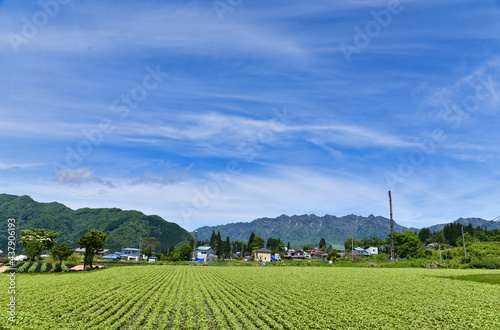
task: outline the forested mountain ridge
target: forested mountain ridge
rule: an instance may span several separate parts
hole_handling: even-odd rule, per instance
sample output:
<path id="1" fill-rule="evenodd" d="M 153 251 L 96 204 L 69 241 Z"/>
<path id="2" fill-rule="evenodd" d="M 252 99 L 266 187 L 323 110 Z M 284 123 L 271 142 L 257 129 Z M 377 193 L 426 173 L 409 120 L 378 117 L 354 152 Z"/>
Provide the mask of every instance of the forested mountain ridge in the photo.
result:
<path id="1" fill-rule="evenodd" d="M 451 223 L 458 223 L 464 225 L 462 226 L 467 226 L 470 224 L 474 229 L 478 227 L 479 226 L 481 227 L 485 225 L 490 222 L 490 220 L 486 220 L 479 218 L 460 218 L 456 220 Z M 431 233 L 437 232 L 443 230 L 446 224 L 444 222 L 443 224 L 439 224 L 428 227 Z M 500 222 L 496 222 L 488 226 L 487 229 L 491 230 L 492 229 L 500 229 Z"/>
<path id="2" fill-rule="evenodd" d="M 20 225 L 20 230 L 39 228 L 59 232 L 58 243 L 64 242 L 73 247 L 77 247 L 77 240 L 90 229 L 98 229 L 108 235 L 103 248 L 114 250 L 119 250 L 123 247 L 139 247 L 139 237 L 155 237 L 160 243 L 160 249 L 165 249 L 171 246 L 180 246 L 189 242 L 192 238 L 190 233 L 175 223 L 169 222 L 156 215 L 148 216 L 138 211 L 126 211 L 116 208 L 85 208 L 73 210 L 60 203 L 55 202 L 49 203 L 38 203 L 28 196 L 18 196 L 6 194 L 0 194 L 0 219 L 4 219 L 0 223 L 0 246 L 7 247 L 7 219 L 14 218 Z"/>
<path id="3" fill-rule="evenodd" d="M 292 216 L 282 215 L 276 218 L 260 218 L 247 223 L 242 222 L 216 226 L 206 226 L 197 229 L 199 240 L 210 239 L 212 232 L 216 232 L 220 231 L 222 237 L 228 236 L 233 240 L 247 241 L 252 232 L 266 239 L 270 237 L 279 238 L 284 242 L 290 242 L 293 247 L 301 247 L 305 245 L 317 246 L 321 238 L 324 238 L 328 244 L 343 244 L 348 237 L 354 236 L 355 239 L 360 239 L 374 237 L 385 238 L 390 231 L 390 220 L 384 217 L 371 215 L 367 217 L 352 215 L 348 215 L 340 217 L 329 215 L 321 217 L 313 215 L 296 215 Z M 407 228 L 394 222 L 394 228 L 395 232 L 403 232 L 408 230 L 419 231 L 415 228 Z"/>

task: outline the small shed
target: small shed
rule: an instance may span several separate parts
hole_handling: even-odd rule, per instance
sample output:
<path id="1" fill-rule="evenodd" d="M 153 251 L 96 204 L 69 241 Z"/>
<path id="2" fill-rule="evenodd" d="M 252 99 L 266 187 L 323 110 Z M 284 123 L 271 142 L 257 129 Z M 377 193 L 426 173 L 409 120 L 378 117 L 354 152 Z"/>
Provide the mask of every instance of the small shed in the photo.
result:
<path id="1" fill-rule="evenodd" d="M 369 248 L 365 250 L 368 254 L 369 255 L 378 255 L 378 248 L 376 247 L 371 246 L 370 248 L 369 246 Z"/>

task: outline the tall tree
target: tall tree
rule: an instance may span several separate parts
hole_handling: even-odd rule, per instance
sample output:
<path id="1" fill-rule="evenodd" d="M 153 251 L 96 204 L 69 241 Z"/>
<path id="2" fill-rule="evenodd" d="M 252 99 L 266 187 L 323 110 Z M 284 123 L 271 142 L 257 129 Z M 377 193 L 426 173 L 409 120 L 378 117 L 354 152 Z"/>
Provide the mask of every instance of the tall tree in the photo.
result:
<path id="1" fill-rule="evenodd" d="M 228 258 L 229 258 L 231 254 L 231 243 L 230 238 L 228 235 L 224 244 L 224 251 L 227 259 Z"/>
<path id="2" fill-rule="evenodd" d="M 326 249 L 326 245 L 327 245 L 325 238 L 321 238 L 319 242 L 319 248 L 322 249 Z"/>
<path id="3" fill-rule="evenodd" d="M 264 239 L 263 238 L 259 236 L 255 236 L 251 245 L 249 245 L 249 249 L 250 249 L 252 253 L 256 250 L 264 247 L 265 245 Z"/>
<path id="4" fill-rule="evenodd" d="M 107 235 L 96 229 L 91 229 L 86 233 L 80 237 L 80 238 L 77 242 L 81 248 L 85 248 L 84 265 L 84 270 L 88 264 L 91 270 L 93 267 L 92 263 L 95 255 L 102 248 Z"/>
<path id="5" fill-rule="evenodd" d="M 252 245 L 255 237 L 255 233 L 253 232 L 252 232 L 249 238 L 247 245 L 247 252 L 251 253 L 252 251 Z"/>
<path id="6" fill-rule="evenodd" d="M 54 247 L 53 247 L 50 252 L 53 259 L 59 261 L 59 263 L 56 268 L 55 272 L 61 272 L 62 265 L 63 261 L 67 259 L 73 254 L 75 250 L 69 247 L 64 242 Z"/>
<path id="7" fill-rule="evenodd" d="M 418 236 L 419 238 L 422 243 L 425 243 L 432 235 L 429 228 L 423 228 L 419 231 Z"/>
<path id="8" fill-rule="evenodd" d="M 160 244 L 160 242 L 153 237 L 149 237 L 151 238 L 147 238 L 143 239 L 144 248 L 143 249 L 144 254 L 145 254 L 149 259 L 155 250 L 159 248 Z"/>
<path id="9" fill-rule="evenodd" d="M 32 228 L 31 230 L 22 230 L 20 238 L 21 245 L 23 245 L 25 249 L 25 252 L 31 260 L 35 260 L 41 252 L 52 247 L 56 243 L 56 239 L 59 234 L 53 231 L 48 231 L 44 229 L 36 229 Z"/>
<path id="10" fill-rule="evenodd" d="M 215 254 L 219 256 L 220 257 L 223 253 L 223 243 L 220 232 L 219 230 L 216 237 L 217 244 L 216 242 L 216 250 Z"/>
<path id="11" fill-rule="evenodd" d="M 179 251 L 180 259 L 181 260 L 187 261 L 191 260 L 192 254 L 193 252 L 191 246 L 190 246 L 187 244 L 181 247 Z"/>
<path id="12" fill-rule="evenodd" d="M 215 231 L 213 231 L 210 239 L 210 243 L 209 243 L 211 247 L 215 249 L 215 247 L 217 240 L 217 234 L 216 236 Z"/>
<path id="13" fill-rule="evenodd" d="M 400 258 L 413 258 L 417 257 L 421 243 L 416 233 L 412 231 L 408 231 L 404 233 L 394 233 L 394 243 L 397 248 L 397 256 Z M 386 243 L 390 245 L 390 235 L 388 235 L 386 239 Z"/>

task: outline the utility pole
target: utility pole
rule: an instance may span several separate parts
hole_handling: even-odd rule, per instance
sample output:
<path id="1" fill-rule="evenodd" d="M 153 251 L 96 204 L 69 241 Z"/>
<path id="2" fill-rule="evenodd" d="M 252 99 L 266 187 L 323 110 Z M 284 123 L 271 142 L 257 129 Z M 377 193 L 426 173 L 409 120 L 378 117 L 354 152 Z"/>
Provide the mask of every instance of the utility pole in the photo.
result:
<path id="1" fill-rule="evenodd" d="M 197 239 L 197 231 L 195 231 L 194 239 L 193 250 L 192 260 L 193 262 L 196 261 L 197 258 L 196 257 Z"/>
<path id="2" fill-rule="evenodd" d="M 463 244 L 464 250 L 464 257 L 467 258 L 466 250 L 465 241 L 463 229 L 463 226 L 461 227 L 462 231 Z"/>
<path id="3" fill-rule="evenodd" d="M 445 257 L 447 261 L 447 252 L 445 243 L 443 243 L 445 251 Z"/>
<path id="4" fill-rule="evenodd" d="M 439 248 L 440 260 L 441 262 L 442 260 L 441 251 L 440 247 L 440 243 L 438 243 Z"/>
<path id="5" fill-rule="evenodd" d="M 354 240 L 352 235 L 352 241 L 351 239 L 352 247 L 351 253 L 352 257 L 352 262 L 354 262 L 354 257 L 353 246 L 353 242 Z"/>
<path id="6" fill-rule="evenodd" d="M 139 237 L 139 254 L 138 261 L 141 261 L 142 259 L 142 244 L 143 240 L 142 237 Z"/>
<path id="7" fill-rule="evenodd" d="M 391 237 L 391 261 L 393 261 L 395 260 L 395 256 L 394 237 L 394 229 L 393 222 L 392 203 L 391 192 L 389 189 L 388 196 L 389 194 L 390 212 L 390 219 Z"/>

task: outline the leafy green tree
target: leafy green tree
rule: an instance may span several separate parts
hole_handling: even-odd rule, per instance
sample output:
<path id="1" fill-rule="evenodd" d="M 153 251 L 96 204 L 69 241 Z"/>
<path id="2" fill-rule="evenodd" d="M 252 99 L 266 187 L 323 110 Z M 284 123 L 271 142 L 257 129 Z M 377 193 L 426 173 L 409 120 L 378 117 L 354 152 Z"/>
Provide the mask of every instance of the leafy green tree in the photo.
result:
<path id="1" fill-rule="evenodd" d="M 310 250 L 313 248 L 308 245 L 304 245 L 306 246 L 303 246 L 303 250 L 306 251 L 306 250 Z"/>
<path id="2" fill-rule="evenodd" d="M 88 265 L 91 270 L 93 267 L 92 263 L 95 255 L 102 248 L 107 235 L 96 229 L 91 229 L 86 233 L 80 237 L 80 238 L 77 242 L 81 248 L 85 248 L 84 265 L 84 270 Z"/>
<path id="3" fill-rule="evenodd" d="M 458 237 L 455 243 L 456 243 L 456 246 L 461 247 L 463 247 L 463 241 L 465 238 L 466 248 L 469 244 L 474 242 L 474 238 L 470 233 L 466 232 L 464 234 L 464 238 L 461 237 L 463 236 Z"/>
<path id="4" fill-rule="evenodd" d="M 397 257 L 402 258 L 416 258 L 418 255 L 421 242 L 416 233 L 412 231 L 408 231 L 404 233 L 394 233 L 394 243 L 397 248 Z M 386 242 L 390 247 L 391 241 L 390 234 L 386 237 Z"/>
<path id="5" fill-rule="evenodd" d="M 260 236 L 255 236 L 253 240 L 253 241 L 249 247 L 249 248 L 252 252 L 253 255 L 253 251 L 257 250 L 264 247 L 265 245 L 264 239 Z"/>
<path id="6" fill-rule="evenodd" d="M 273 253 L 278 253 L 283 249 L 284 245 L 280 238 L 275 238 L 269 237 L 266 243 L 266 248 L 270 249 Z"/>
<path id="7" fill-rule="evenodd" d="M 171 256 L 170 257 L 171 261 L 177 261 L 181 260 L 181 258 L 179 252 L 174 250 L 174 251 L 171 252 Z"/>
<path id="8" fill-rule="evenodd" d="M 62 265 L 63 261 L 67 259 L 73 254 L 75 250 L 70 247 L 67 246 L 65 242 L 53 247 L 50 252 L 53 259 L 59 261 L 59 263 L 55 271 L 57 272 L 61 272 Z"/>
<path id="9" fill-rule="evenodd" d="M 165 257 L 163 253 L 158 253 L 156 254 L 157 260 L 161 261 L 165 259 Z"/>
<path id="10" fill-rule="evenodd" d="M 423 228 L 419 231 L 418 236 L 419 238 L 422 243 L 425 243 L 432 235 L 429 228 Z"/>
<path id="11" fill-rule="evenodd" d="M 52 247 L 56 243 L 56 239 L 59 234 L 53 231 L 47 231 L 43 229 L 36 229 L 32 228 L 31 230 L 22 230 L 20 238 L 21 245 L 23 245 L 25 249 L 25 252 L 31 260 L 35 260 L 41 252 Z"/>
<path id="12" fill-rule="evenodd" d="M 192 254 L 193 252 L 191 247 L 187 244 L 186 244 L 182 246 L 179 251 L 179 256 L 180 260 L 187 261 L 191 260 Z"/>
<path id="13" fill-rule="evenodd" d="M 344 246 L 346 250 L 351 250 L 353 245 L 355 248 L 359 246 L 364 246 L 362 241 L 353 239 L 354 238 L 350 237 L 344 242 Z"/>
<path id="14" fill-rule="evenodd" d="M 153 253 L 154 251 L 160 247 L 160 242 L 153 237 L 149 237 L 151 238 L 147 238 L 143 239 L 144 248 L 143 249 L 144 254 L 149 258 Z"/>
<path id="15" fill-rule="evenodd" d="M 328 261 L 332 260 L 334 263 L 337 259 L 337 255 L 338 251 L 334 249 L 329 253 L 328 252 L 327 259 Z"/>

